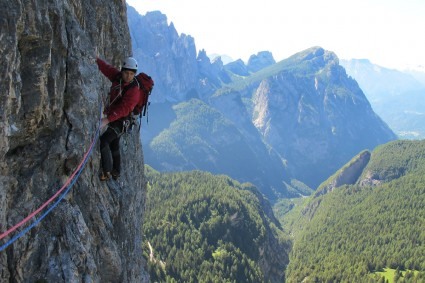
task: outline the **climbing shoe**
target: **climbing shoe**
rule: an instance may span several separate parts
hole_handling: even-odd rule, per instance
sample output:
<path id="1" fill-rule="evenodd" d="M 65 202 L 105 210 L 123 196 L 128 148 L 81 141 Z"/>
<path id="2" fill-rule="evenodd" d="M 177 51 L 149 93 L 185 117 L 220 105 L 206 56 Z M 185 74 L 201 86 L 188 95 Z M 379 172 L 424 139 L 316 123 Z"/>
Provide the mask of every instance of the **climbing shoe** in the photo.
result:
<path id="1" fill-rule="evenodd" d="M 100 181 L 106 181 L 110 179 L 111 174 L 109 172 L 105 173 L 102 172 L 99 176 Z"/>
<path id="2" fill-rule="evenodd" d="M 118 170 L 113 169 L 111 173 L 113 179 L 116 180 L 120 177 L 120 172 L 116 171 Z"/>

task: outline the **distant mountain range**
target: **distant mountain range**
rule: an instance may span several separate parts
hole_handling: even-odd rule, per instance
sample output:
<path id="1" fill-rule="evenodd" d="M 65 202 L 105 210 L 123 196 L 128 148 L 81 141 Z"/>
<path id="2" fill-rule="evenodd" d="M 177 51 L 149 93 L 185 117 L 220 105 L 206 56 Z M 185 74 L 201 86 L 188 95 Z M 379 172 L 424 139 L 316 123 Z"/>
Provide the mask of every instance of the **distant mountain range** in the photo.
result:
<path id="1" fill-rule="evenodd" d="M 405 108 L 404 102 L 421 105 L 411 93 L 418 93 L 417 99 L 421 99 L 421 75 L 384 69 L 365 60 L 340 61 L 335 54 L 320 47 L 312 47 L 276 63 L 270 52 L 264 51 L 252 56 L 247 64 L 239 59 L 225 64 L 221 57 L 209 58 L 203 49 L 197 55 L 193 37 L 182 34 L 178 37 L 173 25 L 167 25 L 166 16 L 157 11 L 142 17 L 130 7 L 128 13 L 134 51 L 144 71 L 152 74 L 158 86 L 152 95 L 149 122 L 143 124 L 141 133 L 145 162 L 161 172 L 145 166 L 146 175 L 149 183 L 146 222 L 144 226 L 144 256 L 148 263 L 148 270 L 152 280 L 269 282 L 387 282 L 393 278 L 398 282 L 423 282 L 425 278 L 425 234 L 423 230 L 425 185 L 425 141 L 399 140 L 389 126 L 390 120 L 383 120 L 373 111 L 382 107 L 384 111 L 392 107 L 395 114 L 403 111 L 396 109 L 397 102 Z M 273 212 L 267 200 L 272 200 Z M 149 38 L 156 42 L 145 42 Z"/>
<path id="2" fill-rule="evenodd" d="M 389 128 L 374 112 L 356 81 L 347 76 L 336 55 L 319 47 L 310 48 L 280 62 L 275 62 L 270 52 L 261 52 L 251 57 L 247 65 L 240 60 L 224 65 L 220 58 L 211 62 L 203 49 L 197 55 L 193 37 L 183 34 L 179 36 L 173 25 L 168 25 L 166 16 L 156 11 L 142 16 L 129 6 L 128 15 L 134 55 L 140 63 L 142 70 L 152 75 L 155 81 L 155 88 L 152 94 L 148 125 L 142 127 L 142 138 L 146 163 L 160 171 L 181 171 L 197 169 L 231 176 L 239 181 L 253 183 L 270 199 L 307 194 L 341 166 L 362 150 L 371 148 L 397 138 Z"/>
<path id="3" fill-rule="evenodd" d="M 214 54 L 207 54 L 211 61 L 214 61 L 216 58 L 220 58 L 223 63 L 225 65 L 234 61 L 236 61 L 231 57 L 227 55 L 221 54 L 212 53 Z"/>
<path id="4" fill-rule="evenodd" d="M 348 75 L 352 76 L 359 84 L 372 106 L 375 112 L 381 117 L 400 138 L 411 139 L 425 139 L 425 74 L 417 71 L 401 71 L 384 68 L 374 64 L 372 64 L 368 59 L 354 60 L 341 60 L 341 64 L 346 70 Z"/>

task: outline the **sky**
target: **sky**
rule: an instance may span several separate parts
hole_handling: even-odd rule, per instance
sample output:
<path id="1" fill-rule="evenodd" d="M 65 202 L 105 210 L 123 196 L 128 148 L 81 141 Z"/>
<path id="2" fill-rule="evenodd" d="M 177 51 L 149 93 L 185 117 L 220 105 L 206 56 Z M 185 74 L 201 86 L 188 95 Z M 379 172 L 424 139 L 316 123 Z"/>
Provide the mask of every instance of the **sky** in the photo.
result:
<path id="1" fill-rule="evenodd" d="M 425 0 L 256 0 L 127 0 L 128 5 L 132 6 L 143 16 L 149 11 L 160 11 L 167 16 L 168 23 L 173 23 L 178 33 L 193 36 L 198 51 L 203 49 L 209 54 L 227 55 L 235 59 L 241 59 L 246 62 L 250 56 L 261 51 L 271 51 L 276 62 L 285 59 L 296 53 L 314 46 L 319 46 L 334 53 L 341 59 L 368 59 L 373 63 L 387 68 L 398 69 L 425 67 Z"/>

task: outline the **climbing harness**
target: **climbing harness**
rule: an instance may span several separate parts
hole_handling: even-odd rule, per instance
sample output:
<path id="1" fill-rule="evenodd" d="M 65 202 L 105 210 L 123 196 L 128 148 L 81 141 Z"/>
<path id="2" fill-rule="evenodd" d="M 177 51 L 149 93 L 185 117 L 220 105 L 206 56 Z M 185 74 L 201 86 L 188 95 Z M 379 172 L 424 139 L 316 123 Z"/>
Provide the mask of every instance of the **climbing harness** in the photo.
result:
<path id="1" fill-rule="evenodd" d="M 82 160 L 76 169 L 67 180 L 63 186 L 47 201 L 36 210 L 29 215 L 17 224 L 0 235 L 0 241 L 6 237 L 17 229 L 22 226 L 39 213 L 53 201 L 63 192 L 63 193 L 44 213 L 29 226 L 16 235 L 0 247 L 0 251 L 2 251 L 21 237 L 45 218 L 59 203 L 68 193 L 72 187 L 78 179 L 83 170 L 94 147 L 98 139 L 100 131 L 101 120 L 102 112 L 102 108 L 100 104 L 100 113 L 99 118 L 98 125 L 95 136 L 92 141 L 88 150 L 85 154 Z"/>
<path id="2" fill-rule="evenodd" d="M 123 138 L 123 145 L 122 147 L 124 152 L 126 153 L 128 149 L 128 145 L 129 141 L 128 140 L 130 135 L 128 134 L 131 134 L 135 126 L 137 126 L 137 122 L 136 118 L 132 115 L 130 114 L 123 122 L 123 128 L 121 134 Z M 140 130 L 140 126 L 139 124 L 139 128 Z"/>

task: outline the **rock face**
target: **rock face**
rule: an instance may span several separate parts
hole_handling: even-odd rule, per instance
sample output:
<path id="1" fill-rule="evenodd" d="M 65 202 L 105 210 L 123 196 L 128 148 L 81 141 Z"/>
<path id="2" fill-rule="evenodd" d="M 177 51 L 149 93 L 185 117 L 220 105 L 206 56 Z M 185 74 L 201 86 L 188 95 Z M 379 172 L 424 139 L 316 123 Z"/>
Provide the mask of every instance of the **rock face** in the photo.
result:
<path id="1" fill-rule="evenodd" d="M 232 62 L 226 65 L 225 68 L 230 72 L 240 76 L 247 76 L 250 74 L 244 62 L 240 59 L 237 60 Z"/>
<path id="2" fill-rule="evenodd" d="M 371 153 L 368 151 L 364 151 L 354 158 L 346 165 L 338 171 L 332 179 L 327 183 L 326 182 L 319 187 L 315 194 L 315 197 L 325 194 L 332 191 L 336 188 L 345 185 L 351 185 L 355 184 L 370 160 Z"/>
<path id="3" fill-rule="evenodd" d="M 152 76 L 155 82 L 155 95 L 151 98 L 156 101 L 163 101 L 167 99 L 180 101 L 185 96 L 188 89 L 196 88 L 197 82 L 197 77 L 198 69 L 196 59 L 196 49 L 193 37 L 183 34 L 179 36 L 173 24 L 167 25 L 167 17 L 158 11 L 154 12 L 150 12 L 144 17 L 142 17 L 130 6 L 128 18 L 129 25 L 135 27 L 132 31 L 133 50 L 134 56 L 138 61 L 142 69 L 147 73 Z"/>
<path id="4" fill-rule="evenodd" d="M 197 56 L 194 38 L 183 33 L 179 35 L 176 30 L 173 23 L 168 25 L 166 16 L 159 11 L 149 12 L 143 17 L 132 7 L 128 7 L 128 21 L 131 33 L 134 57 L 139 61 L 141 68 L 155 80 L 155 86 L 151 100 L 153 102 L 161 102 L 170 101 L 174 103 L 183 101 L 189 98 L 200 98 L 204 99 L 213 93 L 225 83 L 229 83 L 230 79 L 223 66 L 223 62 L 218 58 L 212 62 L 207 56 L 205 51 L 201 50 Z"/>
<path id="5" fill-rule="evenodd" d="M 275 64 L 276 62 L 273 57 L 271 52 L 267 51 L 263 51 L 261 52 L 260 52 L 256 55 L 251 55 L 248 61 L 247 67 L 250 72 L 256 72 L 262 69 L 271 65 Z"/>
<path id="6" fill-rule="evenodd" d="M 345 70 L 339 65 L 337 56 L 333 52 L 327 51 L 319 47 L 314 47 L 296 54 L 282 62 L 291 68 L 283 66 L 280 72 L 261 81 L 253 96 L 254 106 L 254 117 L 253 122 L 263 136 L 266 143 L 287 159 L 291 174 L 296 179 L 301 180 L 312 187 L 316 187 L 336 170 L 361 151 L 365 149 L 372 149 L 376 146 L 395 139 L 395 135 L 388 127 L 373 111 L 368 101 L 356 82 L 345 74 Z"/>
<path id="7" fill-rule="evenodd" d="M 82 1 L 76 0 L 54 1 L 2 1 L 0 12 L 1 25 L 0 50 L 1 65 L 0 124 L 0 232 L 4 233 L 51 198 L 68 179 L 80 163 L 96 136 L 102 102 L 101 96 L 107 93 L 109 84 L 97 69 L 93 59 L 97 51 L 99 56 L 118 66 L 122 58 L 130 54 L 131 45 L 127 22 L 125 2 L 119 1 Z M 100 183 L 97 175 L 100 167 L 98 143 L 94 143 L 94 150 L 79 178 L 64 199 L 36 226 L 0 253 L 0 282 L 33 282 L 40 280 L 51 282 L 146 282 L 141 255 L 141 229 L 145 190 L 142 150 L 137 135 L 125 136 L 127 143 L 122 149 L 123 171 L 120 180 Z M 26 225 L 1 240 L 1 246 L 36 219 L 31 219 Z"/>

